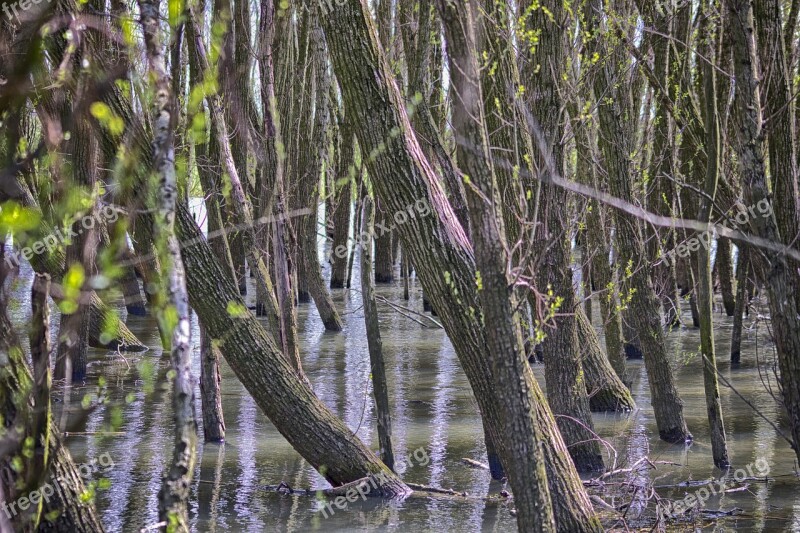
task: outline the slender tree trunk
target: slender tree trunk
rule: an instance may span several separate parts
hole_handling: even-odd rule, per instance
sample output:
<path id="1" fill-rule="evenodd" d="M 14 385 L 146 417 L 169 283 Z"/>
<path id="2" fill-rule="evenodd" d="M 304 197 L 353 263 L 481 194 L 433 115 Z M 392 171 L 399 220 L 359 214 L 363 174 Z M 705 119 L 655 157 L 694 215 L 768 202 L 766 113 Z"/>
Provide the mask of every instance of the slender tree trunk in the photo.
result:
<path id="1" fill-rule="evenodd" d="M 390 469 L 394 470 L 394 459 L 392 446 L 390 409 L 387 383 L 375 294 L 374 284 L 372 280 L 372 243 L 369 239 L 361 246 L 360 256 L 362 297 L 365 318 L 371 368 L 371 373 L 377 412 L 377 422 L 381 459 Z M 362 226 L 369 233 L 374 223 L 374 209 L 372 200 L 365 196 L 362 215 Z"/>
<path id="2" fill-rule="evenodd" d="M 748 293 L 747 288 L 749 277 L 750 264 L 749 257 L 749 248 L 743 243 L 739 243 L 736 272 L 736 304 L 734 312 L 734 318 L 733 327 L 731 335 L 731 346 L 730 350 L 731 364 L 739 364 L 741 357 L 741 344 L 743 324 L 743 318 L 748 302 Z"/>
<path id="3" fill-rule="evenodd" d="M 728 0 L 728 4 L 734 57 L 734 72 L 736 79 L 735 103 L 741 111 L 736 118 L 740 149 L 739 160 L 747 205 L 757 205 L 760 201 L 772 208 L 766 176 L 764 158 L 763 121 L 759 91 L 759 81 L 756 70 L 757 58 L 754 39 L 754 27 L 752 5 L 748 0 Z M 800 460 L 800 315 L 797 311 L 796 291 L 787 258 L 783 253 L 763 252 L 772 328 L 781 376 L 783 400 L 787 410 L 796 454 Z M 755 217 L 750 220 L 750 229 L 757 236 L 775 242 L 782 242 L 779 227 L 775 217 Z"/>
<path id="4" fill-rule="evenodd" d="M 172 531 L 189 532 L 188 501 L 197 455 L 197 431 L 194 402 L 194 382 L 192 374 L 192 351 L 188 297 L 184 270 L 180 247 L 174 228 L 176 202 L 178 194 L 174 163 L 174 132 L 178 111 L 165 64 L 165 55 L 159 24 L 160 0 L 138 0 L 140 11 L 152 90 L 155 96 L 153 104 L 153 170 L 157 172 L 159 181 L 157 217 L 154 225 L 155 241 L 159 250 L 164 250 L 162 263 L 166 277 L 161 284 L 159 327 L 163 338 L 170 340 L 163 348 L 171 350 L 172 368 L 174 372 L 172 398 L 175 428 L 173 455 L 159 493 L 159 520 Z"/>
<path id="5" fill-rule="evenodd" d="M 355 146 L 355 136 L 346 111 L 339 129 L 339 148 L 336 167 L 336 179 L 334 212 L 331 216 L 333 220 L 333 239 L 332 243 L 330 289 L 344 288 L 347 274 L 348 256 L 348 241 L 350 233 L 350 224 L 352 205 L 352 194 L 355 169 L 354 162 Z"/>
<path id="6" fill-rule="evenodd" d="M 201 404 L 203 424 L 203 433 L 205 442 L 221 442 L 225 440 L 225 429 L 224 416 L 222 408 L 221 393 L 220 352 L 201 324 L 199 328 L 200 340 L 200 380 Z"/>
<path id="7" fill-rule="evenodd" d="M 722 469 L 730 467 L 724 424 L 720 402 L 713 328 L 713 287 L 710 260 L 710 246 L 700 246 L 697 252 L 697 267 L 698 275 L 697 286 L 701 325 L 701 353 L 703 360 L 704 385 L 714 465 Z M 723 31 L 721 26 L 717 27 L 715 33 L 708 4 L 704 3 L 703 8 L 708 21 L 704 24 L 705 37 L 710 42 L 705 48 L 705 60 L 702 67 L 706 137 L 705 148 L 707 156 L 706 175 L 704 187 L 704 194 L 700 202 L 699 221 L 708 224 L 711 217 L 713 203 L 716 195 L 720 164 L 721 143 L 719 114 L 717 108 L 718 94 L 716 90 L 716 77 L 715 68 L 717 39 L 715 34 Z M 711 241 L 711 231 L 709 227 L 707 240 Z"/>
<path id="8" fill-rule="evenodd" d="M 312 21 L 311 42 L 313 53 L 312 61 L 315 74 L 316 103 L 315 107 L 313 135 L 310 147 L 306 148 L 312 152 L 311 157 L 305 158 L 306 164 L 301 176 L 300 201 L 310 210 L 310 214 L 303 215 L 299 218 L 298 229 L 300 273 L 316 306 L 322 321 L 327 331 L 342 331 L 342 322 L 322 275 L 317 246 L 317 226 L 319 199 L 319 183 L 322 172 L 328 173 L 328 142 L 327 131 L 329 120 L 329 91 L 331 79 L 328 69 L 326 48 L 322 31 L 316 21 Z"/>
<path id="9" fill-rule="evenodd" d="M 513 316 L 515 301 L 509 288 L 503 222 L 498 208 L 500 204 L 488 149 L 475 48 L 475 27 L 469 5 L 446 0 L 439 0 L 437 4 L 444 25 L 454 98 L 453 107 L 453 122 L 459 167 L 467 184 L 467 199 L 475 251 L 476 279 L 483 317 L 487 330 L 487 344 L 491 354 L 492 379 L 498 391 L 498 399 L 505 412 L 502 422 L 505 440 L 500 450 L 514 495 L 519 531 L 556 531 L 540 440 L 542 436 L 530 404 L 533 398 L 522 375 L 529 370 L 517 324 Z"/>
<path id="10" fill-rule="evenodd" d="M 735 310 L 735 300 L 733 280 L 733 272 L 731 254 L 731 240 L 720 236 L 717 240 L 717 246 L 715 264 L 715 269 L 718 276 L 723 303 L 724 308 L 727 316 L 734 316 Z"/>

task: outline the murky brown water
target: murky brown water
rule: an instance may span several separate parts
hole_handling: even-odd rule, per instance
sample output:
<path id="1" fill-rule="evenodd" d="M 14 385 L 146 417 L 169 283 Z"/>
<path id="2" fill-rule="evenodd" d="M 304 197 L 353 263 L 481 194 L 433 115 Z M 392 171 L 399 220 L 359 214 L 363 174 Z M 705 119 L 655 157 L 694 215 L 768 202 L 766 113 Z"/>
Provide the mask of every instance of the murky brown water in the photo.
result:
<path id="1" fill-rule="evenodd" d="M 359 501 L 324 518 L 320 501 L 268 492 L 261 487 L 285 482 L 298 488 L 323 488 L 328 485 L 282 438 L 223 363 L 223 406 L 227 431 L 226 444 L 201 444 L 190 505 L 191 522 L 195 531 L 516 531 L 515 519 L 505 507 L 482 502 L 411 499 L 403 502 Z M 92 349 L 88 382 L 74 389 L 70 401 L 74 408 L 85 394 L 95 395 L 101 375 L 106 381 L 108 402 L 93 412 L 65 441 L 77 462 L 88 462 L 107 452 L 115 464 L 102 474 L 111 484 L 97 491 L 97 503 L 108 531 L 135 531 L 157 522 L 157 495 L 164 466 L 171 452 L 172 432 L 170 393 L 165 376 L 170 361 L 162 356 L 156 325 L 152 318 L 127 317 L 129 328 L 152 349 L 144 354 L 115 354 Z M 485 461 L 477 407 L 454 352 L 442 329 L 426 329 L 379 303 L 383 339 L 392 403 L 395 456 L 413 458 L 398 470 L 407 481 L 465 491 L 474 496 L 496 494 L 503 486 L 490 480 L 488 472 L 466 467 L 461 458 Z M 651 476 L 661 495 L 675 499 L 697 490 L 664 486 L 722 476 L 711 464 L 697 329 L 682 329 L 668 335 L 688 424 L 696 439 L 692 447 L 672 446 L 659 441 L 651 410 L 646 375 L 640 361 L 632 361 L 633 391 L 640 410 L 630 414 L 594 416 L 596 432 L 617 452 L 609 454 L 608 463 L 623 467 L 644 456 L 677 464 L 657 464 L 657 470 L 643 468 L 637 475 Z M 707 509 L 742 509 L 742 515 L 721 520 L 715 531 L 800 531 L 800 482 L 793 476 L 794 456 L 787 443 L 737 395 L 723 386 L 721 396 L 733 469 L 764 460 L 769 466 L 772 480 L 709 499 Z M 346 326 L 342 334 L 325 334 L 312 303 L 299 306 L 299 321 L 303 366 L 318 396 L 367 444 L 377 447 L 366 338 L 359 292 L 333 291 Z M 732 319 L 715 312 L 716 340 L 721 374 L 764 415 L 789 433 L 780 407 L 761 383 L 767 379 L 775 391 L 774 356 L 765 342 L 767 321 L 754 326 L 754 314 L 747 320 L 740 367 L 732 368 L 727 361 Z M 15 323 L 23 332 L 29 316 L 30 267 L 24 265 L 15 286 L 16 302 L 11 307 Z M 410 302 L 403 302 L 401 287 L 379 287 L 377 294 L 417 310 L 422 309 L 420 285 L 414 282 Z M 533 369 L 544 387 L 541 365 Z M 196 320 L 193 316 L 195 349 L 198 353 Z M 629 502 L 631 493 L 613 503 Z M 63 402 L 55 406 L 58 419 Z M 70 427 L 78 416 L 70 415 Z"/>

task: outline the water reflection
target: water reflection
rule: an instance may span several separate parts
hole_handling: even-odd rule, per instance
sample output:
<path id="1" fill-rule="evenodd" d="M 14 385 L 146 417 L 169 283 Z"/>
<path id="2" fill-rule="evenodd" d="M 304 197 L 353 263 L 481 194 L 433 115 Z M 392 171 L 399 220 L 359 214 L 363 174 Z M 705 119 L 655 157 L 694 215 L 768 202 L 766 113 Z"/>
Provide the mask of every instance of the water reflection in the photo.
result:
<path id="1" fill-rule="evenodd" d="M 327 482 L 299 457 L 266 419 L 228 367 L 222 363 L 223 405 L 227 428 L 227 444 L 200 445 L 191 502 L 192 528 L 197 531 L 258 531 L 280 527 L 288 531 L 384 530 L 415 531 L 514 531 L 516 522 L 507 509 L 478 500 L 466 502 L 411 498 L 405 502 L 359 501 L 325 519 L 319 511 L 321 505 L 313 498 L 297 498 L 262 490 L 263 485 L 285 482 L 294 487 L 327 488 Z M 78 463 L 108 451 L 116 466 L 106 474 L 111 488 L 98 490 L 97 503 L 108 531 L 135 531 L 157 522 L 157 496 L 164 468 L 170 456 L 172 441 L 171 392 L 165 380 L 169 360 L 162 355 L 153 318 L 127 318 L 130 329 L 152 348 L 149 352 L 116 354 L 92 349 L 88 381 L 74 386 L 68 405 L 78 406 L 84 394 L 94 394 L 101 375 L 107 380 L 109 404 L 94 411 L 66 441 Z M 424 328 L 379 304 L 391 399 L 396 457 L 404 457 L 423 446 L 431 459 L 425 466 L 411 462 L 398 468 L 407 481 L 452 488 L 482 497 L 502 487 L 490 480 L 488 472 L 467 467 L 460 461 L 463 457 L 486 462 L 478 409 L 452 347 L 442 330 Z M 691 449 L 659 442 L 649 400 L 647 379 L 641 362 L 630 362 L 634 395 L 641 410 L 632 415 L 600 415 L 595 417 L 596 431 L 617 449 L 617 466 L 629 465 L 646 456 L 680 465 L 660 465 L 657 471 L 641 469 L 630 474 L 628 480 L 638 485 L 655 478 L 658 485 L 673 485 L 688 479 L 706 479 L 724 474 L 712 467 L 696 329 L 679 329 L 669 335 L 670 353 L 675 356 L 676 382 L 685 404 L 686 419 L 696 440 Z M 300 347 L 305 369 L 317 395 L 367 443 L 377 447 L 369 365 L 360 293 L 336 291 L 334 298 L 346 325 L 343 334 L 325 334 L 312 303 L 299 306 Z M 721 397 L 733 467 L 741 467 L 760 457 L 769 461 L 774 483 L 752 485 L 745 491 L 726 493 L 708 502 L 707 507 L 742 508 L 745 514 L 728 522 L 751 531 L 781 531 L 800 524 L 800 499 L 797 480 L 791 477 L 795 457 L 773 428 L 731 391 L 722 386 Z M 717 349 L 722 374 L 769 419 L 787 429 L 782 409 L 762 386 L 759 374 L 768 374 L 773 363 L 764 339 L 765 327 L 745 331 L 741 365 L 732 369 L 727 361 L 731 319 L 715 312 Z M 30 312 L 28 291 L 33 272 L 24 264 L 14 288 L 13 320 L 23 335 Z M 379 287 L 379 294 L 400 305 L 420 309 L 420 285 L 413 280 L 411 302 L 402 300 L 402 287 Z M 681 498 L 687 490 L 668 486 L 659 492 L 666 497 Z M 199 354 L 196 320 L 193 316 L 194 347 Z M 53 309 L 53 333 L 57 333 L 58 313 Z M 533 369 L 543 386 L 542 368 Z M 352 280 L 360 279 L 356 261 Z M 628 495 L 613 503 L 629 502 Z"/>

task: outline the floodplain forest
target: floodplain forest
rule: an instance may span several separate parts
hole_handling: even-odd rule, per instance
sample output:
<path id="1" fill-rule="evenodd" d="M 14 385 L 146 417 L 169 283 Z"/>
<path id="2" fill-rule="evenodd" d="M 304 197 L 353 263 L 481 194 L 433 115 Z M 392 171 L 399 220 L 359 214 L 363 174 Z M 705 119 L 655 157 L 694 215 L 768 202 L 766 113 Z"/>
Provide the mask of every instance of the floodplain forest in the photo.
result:
<path id="1" fill-rule="evenodd" d="M 0 0 L 0 532 L 499 531 L 593 533 L 604 531 L 800 531 L 800 0 Z"/>

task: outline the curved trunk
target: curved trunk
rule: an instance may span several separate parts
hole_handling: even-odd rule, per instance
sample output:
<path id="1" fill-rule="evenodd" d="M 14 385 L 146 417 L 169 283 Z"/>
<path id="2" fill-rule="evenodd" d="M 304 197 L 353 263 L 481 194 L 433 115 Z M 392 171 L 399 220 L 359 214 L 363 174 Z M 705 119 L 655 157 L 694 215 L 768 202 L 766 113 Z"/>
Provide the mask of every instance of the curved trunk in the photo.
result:
<path id="1" fill-rule="evenodd" d="M 576 310 L 577 332 L 584 378 L 591 411 L 600 412 L 631 411 L 637 407 L 628 387 L 618 375 L 602 348 L 592 325 L 582 310 Z M 608 338 L 606 342 L 608 347 Z"/>
<path id="2" fill-rule="evenodd" d="M 377 155 L 366 162 L 376 193 L 391 211 L 411 211 L 407 223 L 398 226 L 396 231 L 421 281 L 426 294 L 440 316 L 470 383 L 483 417 L 484 425 L 499 446 L 505 446 L 501 424 L 505 416 L 492 380 L 487 347 L 487 332 L 476 316 L 464 309 L 479 309 L 475 283 L 475 263 L 470 244 L 460 225 L 450 223 L 456 218 L 439 182 L 425 158 L 416 137 L 412 134 L 401 96 L 378 44 L 374 27 L 366 15 L 365 6 L 358 0 L 348 0 L 321 19 L 348 113 L 352 112 L 360 147 L 364 153 Z M 533 373 L 527 367 L 522 375 L 531 393 L 530 405 L 537 424 L 542 429 L 546 468 L 555 515 L 560 527 L 573 531 L 598 531 L 600 527 L 541 391 L 533 382 Z M 426 217 L 414 205 L 426 207 Z M 387 146 L 386 138 L 395 140 Z"/>

